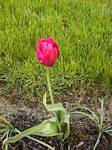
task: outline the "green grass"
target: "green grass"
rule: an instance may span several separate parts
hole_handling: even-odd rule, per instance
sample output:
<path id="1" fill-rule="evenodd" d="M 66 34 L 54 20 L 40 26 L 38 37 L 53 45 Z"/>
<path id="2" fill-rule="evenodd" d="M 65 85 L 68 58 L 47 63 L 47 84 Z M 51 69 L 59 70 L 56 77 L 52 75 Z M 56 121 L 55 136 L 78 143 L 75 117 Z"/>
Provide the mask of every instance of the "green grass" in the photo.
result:
<path id="1" fill-rule="evenodd" d="M 46 86 L 45 74 L 43 69 L 37 62 L 35 58 L 35 51 L 37 40 L 42 37 L 47 37 L 51 36 L 55 38 L 59 45 L 61 53 L 60 58 L 57 62 L 55 66 L 51 69 L 53 85 L 54 89 L 59 93 L 63 89 L 73 86 L 77 80 L 80 80 L 89 83 L 98 83 L 106 88 L 110 88 L 112 84 L 112 0 L 18 0 L 0 0 L 0 79 L 6 81 L 8 88 L 13 87 L 19 91 L 19 94 L 26 95 L 30 96 L 35 94 L 39 95 L 41 88 Z"/>

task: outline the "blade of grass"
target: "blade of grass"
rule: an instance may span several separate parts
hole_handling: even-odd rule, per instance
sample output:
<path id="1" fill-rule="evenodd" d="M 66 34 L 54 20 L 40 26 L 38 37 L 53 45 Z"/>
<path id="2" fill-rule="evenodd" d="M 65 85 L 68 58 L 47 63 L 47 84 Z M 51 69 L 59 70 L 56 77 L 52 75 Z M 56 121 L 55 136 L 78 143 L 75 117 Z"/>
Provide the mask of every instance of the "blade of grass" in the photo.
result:
<path id="1" fill-rule="evenodd" d="M 102 133 L 100 132 L 98 136 L 97 140 L 94 147 L 93 146 L 93 150 L 96 150 L 96 148 L 98 145 L 99 144 Z"/>
<path id="2" fill-rule="evenodd" d="M 99 123 L 99 119 L 95 113 L 91 110 L 89 108 L 82 106 L 84 107 L 80 107 L 78 108 L 82 109 L 86 111 L 89 111 L 93 116 L 96 120 L 98 125 Z"/>
<path id="3" fill-rule="evenodd" d="M 101 131 L 103 127 L 104 115 L 104 99 L 102 97 L 101 102 L 101 106 L 100 115 L 100 119 L 99 130 Z"/>
<path id="4" fill-rule="evenodd" d="M 70 113 L 72 114 L 76 114 L 86 116 L 92 120 L 96 125 L 97 126 L 98 126 L 98 122 L 94 119 L 95 118 L 90 115 L 86 113 L 78 111 Z"/>

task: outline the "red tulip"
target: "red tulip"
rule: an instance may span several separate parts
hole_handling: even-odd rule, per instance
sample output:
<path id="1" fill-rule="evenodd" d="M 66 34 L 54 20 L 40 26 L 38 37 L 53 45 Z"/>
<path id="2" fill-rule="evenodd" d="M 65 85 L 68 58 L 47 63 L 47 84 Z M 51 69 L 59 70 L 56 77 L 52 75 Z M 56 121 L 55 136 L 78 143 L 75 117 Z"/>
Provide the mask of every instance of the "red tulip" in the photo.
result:
<path id="1" fill-rule="evenodd" d="M 45 39 L 43 38 L 38 41 L 36 51 L 36 56 L 40 64 L 42 64 L 46 66 L 50 67 L 54 65 L 56 60 L 59 56 L 59 50 L 58 45 L 54 40 L 54 39 L 50 37 L 51 38 L 45 38 Z"/>

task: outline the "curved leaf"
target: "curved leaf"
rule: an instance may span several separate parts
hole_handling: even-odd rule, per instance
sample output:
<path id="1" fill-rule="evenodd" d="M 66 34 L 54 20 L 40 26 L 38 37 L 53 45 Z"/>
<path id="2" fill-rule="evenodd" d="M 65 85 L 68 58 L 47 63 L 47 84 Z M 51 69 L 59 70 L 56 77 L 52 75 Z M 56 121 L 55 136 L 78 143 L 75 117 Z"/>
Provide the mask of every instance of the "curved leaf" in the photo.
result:
<path id="1" fill-rule="evenodd" d="M 61 137 L 63 140 L 67 138 L 68 137 L 70 132 L 69 123 L 70 116 L 67 111 L 64 107 L 62 103 L 48 104 L 47 103 L 46 97 L 47 97 L 46 91 L 43 97 L 43 101 L 44 105 L 48 111 L 54 111 L 55 112 L 58 126 L 60 132 L 64 133 L 63 134 Z"/>
<path id="2" fill-rule="evenodd" d="M 46 96 L 47 98 L 47 94 L 46 91 L 43 97 L 43 101 L 45 108 L 49 111 L 59 111 L 66 112 L 66 110 L 63 105 L 64 104 L 60 103 L 48 104 L 47 103 Z"/>

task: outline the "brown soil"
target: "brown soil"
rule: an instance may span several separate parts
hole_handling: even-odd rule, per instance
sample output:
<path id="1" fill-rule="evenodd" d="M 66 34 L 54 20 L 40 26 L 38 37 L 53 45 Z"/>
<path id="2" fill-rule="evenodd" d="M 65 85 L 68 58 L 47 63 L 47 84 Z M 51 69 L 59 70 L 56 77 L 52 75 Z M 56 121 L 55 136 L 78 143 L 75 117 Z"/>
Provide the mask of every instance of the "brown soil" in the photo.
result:
<path id="1" fill-rule="evenodd" d="M 42 104 L 42 102 L 36 98 L 35 98 L 31 101 L 30 102 L 22 99 L 14 93 L 6 97 L 1 97 L 0 102 L 0 112 L 5 116 L 8 118 L 11 118 L 13 125 L 21 131 L 22 131 L 34 125 L 39 123 L 41 121 L 50 117 L 51 115 L 45 109 Z M 98 135 L 98 129 L 90 119 L 84 117 L 82 118 L 72 117 L 70 127 L 71 130 L 70 135 L 66 141 L 62 142 L 55 137 L 51 138 L 46 138 L 34 137 L 40 139 L 53 146 L 55 146 L 56 150 L 92 150 Z M 74 110 L 75 107 L 81 105 L 86 106 L 91 109 L 95 111 L 98 115 L 100 108 L 99 98 L 103 97 L 104 98 L 105 108 L 105 123 L 104 121 L 105 126 L 109 126 L 111 124 L 112 126 L 112 119 L 111 121 L 112 115 L 111 105 L 112 99 L 112 95 L 111 90 L 107 93 L 102 90 L 97 88 L 98 87 L 91 86 L 88 86 L 80 88 L 75 88 L 67 92 L 64 95 L 57 98 L 58 99 L 64 104 L 66 108 L 70 111 Z M 28 138 L 25 138 L 9 146 L 9 150 L 46 150 L 47 148 L 42 146 L 39 144 L 27 139 Z M 112 150 L 112 139 L 109 135 L 104 134 L 101 138 L 100 144 L 98 145 L 97 150 Z"/>

